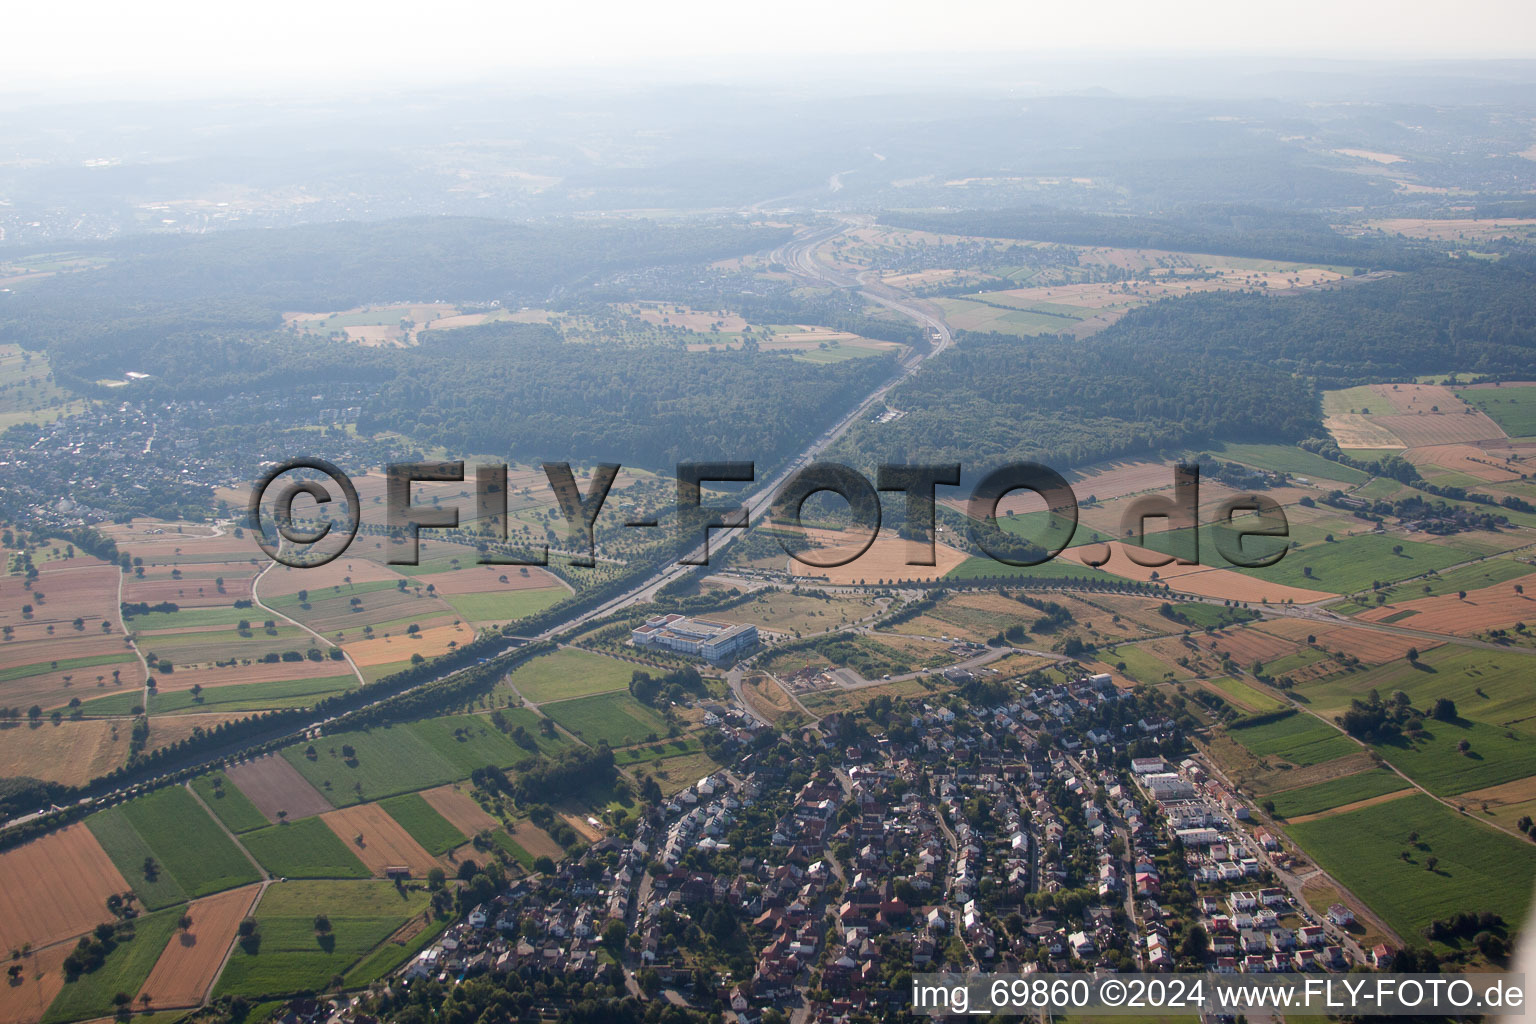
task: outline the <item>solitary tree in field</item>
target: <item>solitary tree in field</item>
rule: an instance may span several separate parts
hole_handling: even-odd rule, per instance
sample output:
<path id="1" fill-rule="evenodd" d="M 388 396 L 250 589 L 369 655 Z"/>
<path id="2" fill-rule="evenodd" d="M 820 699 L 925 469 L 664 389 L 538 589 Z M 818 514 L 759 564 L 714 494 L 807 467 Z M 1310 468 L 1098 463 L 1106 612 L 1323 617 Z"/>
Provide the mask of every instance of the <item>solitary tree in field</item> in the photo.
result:
<path id="1" fill-rule="evenodd" d="M 1434 856 L 1431 856 L 1426 859 L 1426 871 L 1434 872 L 1438 863 L 1438 858 Z"/>
<path id="2" fill-rule="evenodd" d="M 178 920 L 178 925 L 183 933 L 189 932 L 193 922 L 191 915 L 184 913 Z"/>

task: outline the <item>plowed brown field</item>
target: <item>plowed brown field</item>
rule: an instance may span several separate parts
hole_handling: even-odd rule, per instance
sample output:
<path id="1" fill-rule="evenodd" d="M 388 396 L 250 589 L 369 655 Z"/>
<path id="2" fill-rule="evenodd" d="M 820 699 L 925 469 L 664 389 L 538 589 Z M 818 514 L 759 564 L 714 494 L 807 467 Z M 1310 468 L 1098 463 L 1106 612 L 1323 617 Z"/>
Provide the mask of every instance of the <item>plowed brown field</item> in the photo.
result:
<path id="1" fill-rule="evenodd" d="M 86 826 L 75 824 L 0 854 L 0 949 L 11 950 L 28 943 L 38 948 L 82 933 L 111 918 L 105 903 L 109 895 L 126 892 L 131 888 Z"/>
<path id="2" fill-rule="evenodd" d="M 272 823 L 278 822 L 278 811 L 286 811 L 289 821 L 323 813 L 332 809 L 330 802 L 316 789 L 284 758 L 274 753 L 226 768 L 226 775 Z"/>
<path id="3" fill-rule="evenodd" d="M 199 1005 L 223 962 L 225 956 L 236 936 L 239 923 L 250 912 L 262 888 L 258 883 L 193 901 L 185 911 L 193 923 L 187 931 L 176 930 L 137 995 L 150 995 L 153 1005 L 162 1009 Z"/>
<path id="4" fill-rule="evenodd" d="M 376 804 L 365 804 L 326 812 L 321 818 L 365 865 L 377 875 L 383 877 L 388 867 L 408 866 L 413 877 L 422 878 L 434 867 L 439 866 L 438 861 L 422 847 L 386 812 Z"/>
<path id="5" fill-rule="evenodd" d="M 24 972 L 15 984 L 8 979 L 0 982 L 0 1019 L 12 1024 L 37 1024 L 64 986 L 62 963 L 73 950 L 73 944 L 61 943 L 22 958 L 19 962 Z"/>
<path id="6" fill-rule="evenodd" d="M 454 785 L 450 784 L 421 792 L 422 797 L 452 825 L 468 836 L 473 836 L 485 829 L 499 827 L 500 822 L 487 812 L 466 793 Z"/>
<path id="7" fill-rule="evenodd" d="M 438 594 L 460 594 L 557 587 L 569 589 L 559 578 L 541 568 L 526 566 L 527 576 L 523 575 L 519 567 L 490 565 L 463 569 L 428 576 L 421 578 L 435 585 Z M 500 582 L 504 575 L 507 582 Z"/>
<path id="8" fill-rule="evenodd" d="M 1536 621 L 1536 574 L 1467 593 L 1465 600 L 1453 594 L 1423 598 L 1371 609 L 1358 615 L 1365 621 L 1377 621 L 1408 610 L 1414 614 L 1393 621 L 1406 627 L 1453 635 L 1471 635 L 1495 628 L 1507 628 L 1515 623 Z M 1517 594 L 1513 588 L 1518 585 L 1529 593 Z"/>

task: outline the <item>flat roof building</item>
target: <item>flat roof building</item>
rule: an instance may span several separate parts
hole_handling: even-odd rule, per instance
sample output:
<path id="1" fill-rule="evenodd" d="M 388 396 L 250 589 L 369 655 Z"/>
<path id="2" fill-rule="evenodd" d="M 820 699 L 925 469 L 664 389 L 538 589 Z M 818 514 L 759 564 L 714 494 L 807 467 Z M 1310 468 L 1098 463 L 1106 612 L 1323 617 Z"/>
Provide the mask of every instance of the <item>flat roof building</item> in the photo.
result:
<path id="1" fill-rule="evenodd" d="M 685 654 L 700 656 L 714 662 L 722 661 L 739 652 L 755 645 L 758 639 L 757 627 L 749 624 L 736 624 L 704 619 L 694 619 L 673 613 L 652 618 L 632 631 L 632 642 L 639 647 L 655 646 Z"/>

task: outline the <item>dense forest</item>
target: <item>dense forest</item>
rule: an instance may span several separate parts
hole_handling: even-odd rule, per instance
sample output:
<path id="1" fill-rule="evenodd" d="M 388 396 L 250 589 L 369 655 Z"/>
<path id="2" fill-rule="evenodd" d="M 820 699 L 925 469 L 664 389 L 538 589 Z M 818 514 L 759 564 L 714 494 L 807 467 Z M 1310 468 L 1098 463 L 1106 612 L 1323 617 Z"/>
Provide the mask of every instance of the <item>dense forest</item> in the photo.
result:
<path id="1" fill-rule="evenodd" d="M 42 280 L 0 298 L 0 341 L 48 351 L 60 383 L 79 388 L 139 366 L 167 344 L 194 341 L 199 351 L 223 339 L 276 329 L 284 311 L 332 311 L 370 303 L 413 301 L 496 302 L 512 306 L 546 301 L 607 275 L 641 267 L 698 264 L 775 245 L 789 236 L 788 229 L 753 228 L 731 221 L 662 226 L 646 221 L 559 222 L 524 224 L 469 218 L 420 218 L 385 222 L 316 224 L 271 231 L 231 231 L 191 237 L 141 236 L 86 248 L 77 253 L 105 261 L 101 267 Z"/>
<path id="2" fill-rule="evenodd" d="M 1530 264 L 1511 258 L 1494 264 L 1450 262 L 1340 290 L 1281 298 L 1250 294 L 1207 294 L 1161 302 L 1134 312 L 1088 340 L 1046 337 L 1024 341 L 1010 335 L 962 334 L 955 349 L 938 357 L 892 395 L 891 404 L 907 414 L 889 424 L 860 424 L 844 442 L 844 456 L 869 465 L 885 458 L 965 462 L 968 470 L 1025 457 L 1067 467 L 1110 457 L 1194 446 L 1212 439 L 1294 441 L 1323 433 L 1317 390 L 1447 371 L 1493 376 L 1525 376 L 1536 357 L 1536 274 Z"/>
<path id="3" fill-rule="evenodd" d="M 761 467 L 789 454 L 815 428 L 828 423 L 894 372 L 890 357 L 856 359 L 832 365 L 813 365 L 778 354 L 743 351 L 690 353 L 664 347 L 638 348 L 562 342 L 549 330 L 514 324 L 495 324 L 446 332 L 430 332 L 422 346 L 397 354 L 401 372 L 371 395 L 358 422 L 360 431 L 392 430 L 456 451 L 503 453 L 534 458 L 611 461 L 670 470 L 678 460 L 756 459 Z"/>

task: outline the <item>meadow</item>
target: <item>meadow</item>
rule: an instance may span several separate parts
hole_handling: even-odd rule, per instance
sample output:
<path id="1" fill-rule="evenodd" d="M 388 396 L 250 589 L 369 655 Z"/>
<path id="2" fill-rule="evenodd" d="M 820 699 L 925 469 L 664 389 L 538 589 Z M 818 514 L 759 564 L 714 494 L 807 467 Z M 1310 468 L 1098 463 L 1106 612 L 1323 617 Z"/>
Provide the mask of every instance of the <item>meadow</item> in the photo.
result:
<path id="1" fill-rule="evenodd" d="M 433 942 L 452 921 L 446 918 L 427 925 L 414 936 L 403 941 L 398 939 L 380 946 L 353 966 L 345 975 L 345 983 L 350 988 L 368 986 L 405 963 Z"/>
<path id="2" fill-rule="evenodd" d="M 325 735 L 312 743 L 317 754 L 312 761 L 305 754 L 308 742 L 285 747 L 280 754 L 335 806 L 342 806 L 416 790 L 457 780 L 466 774 L 441 756 L 407 726 L 398 725 L 371 730 Z M 347 746 L 353 747 L 355 756 L 350 764 L 341 751 Z"/>
<path id="3" fill-rule="evenodd" d="M 429 853 L 441 855 L 465 843 L 468 838 L 450 823 L 418 793 L 409 793 L 381 800 L 378 804 Z"/>
<path id="4" fill-rule="evenodd" d="M 325 989 L 333 974 L 342 974 L 382 943 L 410 917 L 425 910 L 428 895 L 423 891 L 397 889 L 392 883 L 369 881 L 293 881 L 268 887 L 255 911 L 260 939 L 252 953 L 237 943 L 215 993 L 220 994 L 261 995 Z M 313 924 L 316 913 L 327 914 L 334 930 L 329 938 L 316 935 Z"/>
<path id="5" fill-rule="evenodd" d="M 1359 748 L 1352 741 L 1336 729 L 1309 716 L 1298 712 L 1262 724 L 1229 729 L 1230 736 L 1258 757 L 1275 756 L 1300 766 L 1318 764 L 1353 752 Z"/>
<path id="6" fill-rule="evenodd" d="M 1483 412 L 1511 437 L 1527 437 L 1536 436 L 1536 386 L 1501 386 L 1493 388 L 1474 388 L 1456 389 L 1455 394 Z"/>
<path id="7" fill-rule="evenodd" d="M 1428 721 L 1420 739 L 1374 744 L 1375 749 L 1390 763 L 1433 794 L 1449 796 L 1500 784 L 1536 774 L 1536 735 L 1460 719 L 1455 722 Z M 1465 754 L 1457 748 L 1463 740 L 1471 746 Z"/>
<path id="8" fill-rule="evenodd" d="M 1219 457 L 1260 469 L 1313 478 L 1319 478 L 1350 484 L 1363 484 L 1371 478 L 1366 473 L 1327 459 L 1298 447 L 1282 445 L 1246 444 L 1225 443 L 1211 450 Z"/>
<path id="9" fill-rule="evenodd" d="M 488 715 L 460 715 L 440 718 L 424 719 L 399 728 L 407 729 L 457 771 L 460 778 L 466 777 L 476 769 L 489 765 L 508 767 L 531 757 L 534 752 L 521 747 L 507 734 L 500 731 Z M 505 709 L 500 712 L 509 725 L 509 731 L 521 725 L 536 744 L 539 739 L 536 716 L 526 709 Z"/>
<path id="10" fill-rule="evenodd" d="M 616 690 L 626 689 L 636 667 L 628 663 L 578 649 L 564 648 L 553 653 L 536 658 L 517 667 L 509 678 L 510 684 L 529 701 L 536 704 Z"/>
<path id="11" fill-rule="evenodd" d="M 1124 665 L 1122 670 L 1136 681 L 1146 683 L 1160 682 L 1170 673 L 1176 678 L 1189 678 L 1189 672 L 1178 665 L 1165 662 L 1138 646 L 1128 644 L 1102 649 L 1101 658 L 1105 663 L 1118 667 Z"/>
<path id="12" fill-rule="evenodd" d="M 266 827 L 269 823 L 261 812 L 238 787 L 216 773 L 199 776 L 190 783 L 194 790 L 221 821 L 232 831 L 237 833 L 250 831 Z M 216 786 L 214 779 L 222 779 L 221 785 Z"/>
<path id="13" fill-rule="evenodd" d="M 121 807 L 111 807 L 89 816 L 84 823 L 147 909 L 155 910 L 186 902 L 188 895 L 171 873 L 162 868 L 151 878 L 144 870 L 147 858 L 158 857 L 126 818 Z"/>
<path id="14" fill-rule="evenodd" d="M 1344 594 L 1370 588 L 1374 582 L 1390 583 L 1446 568 L 1468 558 L 1454 548 L 1415 541 L 1394 534 L 1364 534 L 1290 551 L 1274 566 L 1255 569 L 1237 569 L 1243 573 L 1277 583 Z M 1393 553 L 1400 545 L 1401 553 Z"/>
<path id="15" fill-rule="evenodd" d="M 590 745 L 605 741 L 613 748 L 642 742 L 650 735 L 665 736 L 668 727 L 661 717 L 626 693 L 598 695 L 550 704 L 543 709 L 555 721 Z"/>
<path id="16" fill-rule="evenodd" d="M 1531 574 L 1534 569 L 1529 564 L 1505 557 L 1495 557 L 1452 569 L 1412 583 L 1391 588 L 1386 591 L 1387 605 L 1425 597 L 1452 594 L 1464 590 L 1470 593 Z"/>
<path id="17" fill-rule="evenodd" d="M 1524 920 L 1536 879 L 1536 846 L 1481 827 L 1421 794 L 1287 827 L 1287 831 L 1316 862 L 1351 890 L 1408 941 L 1421 941 L 1419 931 L 1432 920 L 1463 911 L 1494 910 L 1512 924 Z M 1428 869 L 1428 857 L 1438 859 L 1433 871 Z"/>
<path id="18" fill-rule="evenodd" d="M 1282 817 L 1292 818 L 1316 813 L 1407 788 L 1408 784 L 1394 773 L 1380 769 L 1373 769 L 1312 785 L 1271 794 L 1276 814 Z"/>
<path id="19" fill-rule="evenodd" d="M 270 826 L 244 835 L 241 842 L 273 876 L 292 878 L 370 878 L 372 873 L 319 817 L 309 817 L 298 821 Z"/>
<path id="20" fill-rule="evenodd" d="M 171 874 L 189 897 L 203 896 L 242 884 L 259 880 L 255 870 L 224 832 L 184 787 L 169 786 L 124 803 L 117 809 L 151 849 L 165 872 Z M 142 860 L 137 867 L 142 875 Z"/>
<path id="21" fill-rule="evenodd" d="M 1278 711 L 1286 706 L 1282 701 L 1250 684 L 1231 677 L 1220 677 L 1207 681 L 1207 684 L 1252 711 L 1257 712 Z"/>
<path id="22" fill-rule="evenodd" d="M 133 939 L 119 943 L 96 970 L 79 976 L 75 981 L 66 983 L 43 1017 L 44 1024 L 109 1016 L 114 1012 L 113 998 L 119 991 L 135 995 L 149 975 L 160 955 L 176 930 L 181 910 L 169 909 L 141 916 L 135 921 Z"/>
<path id="23" fill-rule="evenodd" d="M 562 587 L 548 587 L 539 589 L 524 589 L 448 595 L 445 599 L 464 619 L 474 624 L 501 623 L 514 621 L 543 610 L 568 596 L 568 592 Z"/>
<path id="24" fill-rule="evenodd" d="M 188 690 L 156 692 L 150 697 L 149 710 L 151 714 L 164 714 L 190 710 L 247 711 L 311 706 L 321 699 L 350 689 L 358 684 L 353 675 L 337 675 L 317 678 L 307 678 L 270 682 L 224 685 L 204 688 L 195 696 Z"/>
<path id="25" fill-rule="evenodd" d="M 1351 699 L 1364 698 L 1373 688 L 1385 699 L 1399 689 L 1407 694 L 1414 707 L 1429 711 L 1437 698 L 1451 698 L 1460 716 L 1496 726 L 1516 726 L 1536 714 L 1536 695 L 1528 683 L 1533 660 L 1531 655 L 1446 644 L 1422 652 L 1416 665 L 1402 657 L 1364 671 L 1331 676 L 1319 682 L 1304 684 L 1298 688 L 1318 713 L 1336 714 L 1347 708 Z"/>

